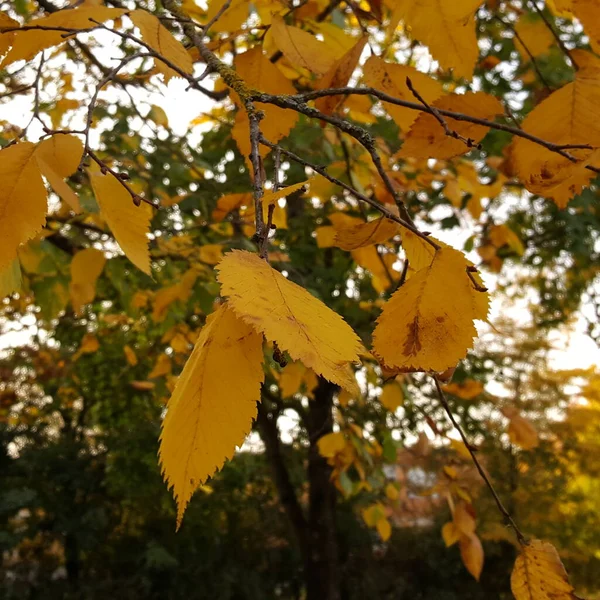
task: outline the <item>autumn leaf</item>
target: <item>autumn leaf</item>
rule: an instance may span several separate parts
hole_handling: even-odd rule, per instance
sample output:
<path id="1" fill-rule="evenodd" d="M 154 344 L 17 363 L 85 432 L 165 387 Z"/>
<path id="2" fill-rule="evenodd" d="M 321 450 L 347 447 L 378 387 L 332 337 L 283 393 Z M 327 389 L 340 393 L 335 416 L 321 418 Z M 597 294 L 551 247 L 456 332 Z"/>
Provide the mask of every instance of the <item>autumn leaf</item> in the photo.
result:
<path id="1" fill-rule="evenodd" d="M 464 141 L 447 135 L 443 127 L 431 113 L 422 112 L 413 124 L 397 156 L 400 157 L 449 159 L 466 153 L 471 149 Z M 452 95 L 444 96 L 431 105 L 436 108 L 466 114 L 479 118 L 493 121 L 498 114 L 503 114 L 503 108 L 498 99 L 491 95 L 480 92 L 475 93 L 470 92 L 460 95 Z M 476 145 L 490 129 L 484 126 L 455 120 L 450 117 L 444 117 L 449 129 Z"/>
<path id="2" fill-rule="evenodd" d="M 75 173 L 79 166 L 83 153 L 83 144 L 80 139 L 73 135 L 54 135 L 38 143 L 35 155 L 41 172 L 55 192 L 77 213 L 81 211 L 79 200 L 75 193 L 63 180 Z"/>
<path id="3" fill-rule="evenodd" d="M 209 317 L 181 374 L 167 407 L 167 413 L 162 427 L 159 454 L 163 477 L 173 492 L 177 505 L 177 528 L 179 528 L 187 505 L 196 488 L 203 483 L 233 455 L 236 447 L 242 444 L 256 415 L 256 403 L 260 398 L 260 386 L 264 377 L 262 366 L 262 337 L 243 321 L 226 305 L 222 305 Z M 230 376 L 233 364 L 235 369 L 235 377 Z"/>
<path id="4" fill-rule="evenodd" d="M 444 91 L 441 83 L 410 66 L 389 63 L 378 57 L 372 56 L 366 62 L 363 68 L 363 75 L 365 83 L 369 86 L 384 92 L 401 100 L 416 102 L 416 99 L 408 87 L 406 81 L 408 77 L 415 88 L 427 103 L 432 103 L 443 95 Z M 411 110 L 390 103 L 384 102 L 383 104 L 389 114 L 402 131 L 406 132 L 417 118 L 420 112 Z"/>
<path id="5" fill-rule="evenodd" d="M 336 58 L 333 53 L 332 48 L 309 33 L 299 28 L 286 25 L 280 15 L 273 15 L 271 30 L 275 43 L 279 49 L 294 66 L 305 68 L 320 75 L 326 75 L 336 62 Z"/>
<path id="6" fill-rule="evenodd" d="M 74 9 L 59 10 L 48 16 L 32 20 L 26 24 L 30 27 L 43 27 L 47 28 L 58 27 L 76 30 L 86 30 L 98 26 L 89 19 L 102 23 L 106 21 L 118 18 L 124 14 L 126 10 L 115 8 L 109 8 L 101 6 L 87 6 Z M 54 31 L 30 29 L 25 31 L 15 32 L 12 46 L 0 64 L 0 68 L 4 68 L 18 60 L 28 60 L 34 57 L 40 51 L 65 42 L 64 31 Z"/>
<path id="7" fill-rule="evenodd" d="M 588 185 L 594 176 L 593 172 L 586 169 L 587 165 L 600 160 L 600 69 L 591 64 L 578 71 L 574 81 L 554 92 L 532 110 L 522 124 L 523 131 L 556 144 L 588 144 L 592 149 L 572 149 L 568 152 L 578 160 L 574 162 L 528 140 L 518 137 L 513 142 L 511 159 L 519 179 L 530 192 L 553 199 L 560 208 L 565 208 L 570 199 Z"/>
<path id="8" fill-rule="evenodd" d="M 570 582 L 566 571 L 555 548 L 550 543 L 534 539 L 523 545 L 521 552 L 517 558 L 511 576 L 511 589 L 516 600 L 574 600 L 578 599 Z"/>
<path id="9" fill-rule="evenodd" d="M 151 208 L 143 202 L 140 206 L 135 206 L 129 193 L 111 173 L 102 174 L 99 166 L 93 163 L 88 171 L 90 176 L 92 187 L 103 216 L 126 256 L 140 269 L 150 275 L 150 260 L 147 235 L 151 217 Z"/>
<path id="10" fill-rule="evenodd" d="M 396 0 L 392 21 L 403 20 L 413 38 L 428 46 L 433 58 L 438 61 L 443 68 L 448 70 L 452 69 L 457 78 L 471 79 L 479 52 L 475 28 L 475 13 L 481 4 L 481 0 L 456 0 L 450 3 L 443 0 Z"/>
<path id="11" fill-rule="evenodd" d="M 12 262 L 0 270 L 0 298 L 4 298 L 14 292 L 20 290 L 22 283 L 21 270 L 18 258 L 15 258 Z"/>
<path id="12" fill-rule="evenodd" d="M 571 7 L 573 12 L 583 26 L 586 34 L 590 37 L 590 45 L 595 53 L 600 53 L 600 22 L 598 18 L 598 3 L 594 0 L 572 0 Z"/>
<path id="13" fill-rule="evenodd" d="M 391 382 L 383 385 L 380 401 L 383 406 L 388 410 L 395 413 L 395 410 L 403 404 L 404 400 L 404 395 L 401 386 L 396 382 Z"/>
<path id="14" fill-rule="evenodd" d="M 348 251 L 367 246 L 384 243 L 397 234 L 400 228 L 399 224 L 385 217 L 380 218 L 366 223 L 357 224 L 350 227 L 343 227 L 337 228 L 335 234 L 334 245 Z"/>
<path id="15" fill-rule="evenodd" d="M 294 193 L 300 190 L 307 189 L 309 185 L 310 180 L 307 180 L 281 188 L 276 191 L 268 191 L 264 193 L 262 200 L 263 206 L 268 206 L 277 203 L 278 200 L 285 198 Z"/>
<path id="16" fill-rule="evenodd" d="M 70 267 L 71 274 L 70 291 L 71 302 L 75 313 L 80 313 L 84 305 L 92 302 L 96 294 L 96 282 L 103 270 L 107 259 L 102 251 L 92 248 L 88 248 L 77 252 L 72 261 Z"/>
<path id="17" fill-rule="evenodd" d="M 464 255 L 448 246 L 437 251 L 430 266 L 420 270 L 395 292 L 384 307 L 373 334 L 373 349 L 388 367 L 395 367 L 405 371 L 432 371 L 441 372 L 454 365 L 465 356 L 476 334 L 473 322 L 475 316 L 473 295 L 482 293 L 475 290 L 466 273 L 467 264 Z"/>
<path id="18" fill-rule="evenodd" d="M 46 221 L 47 201 L 47 195 L 35 156 L 36 146 L 29 142 L 22 142 L 0 150 L 0 179 L 2 183 L 0 190 L 0 270 L 8 267 L 17 256 L 17 248 L 40 232 Z"/>
<path id="19" fill-rule="evenodd" d="M 484 561 L 484 553 L 480 538 L 474 533 L 467 535 L 461 535 L 459 542 L 461 557 L 465 566 L 471 575 L 478 581 L 479 581 Z"/>
<path id="20" fill-rule="evenodd" d="M 218 32 L 237 31 L 248 17 L 250 5 L 249 0 L 232 0 L 226 9 L 211 27 L 211 31 Z M 225 4 L 225 0 L 208 0 L 208 10 L 206 14 L 206 20 L 209 21 L 213 20 L 221 10 Z"/>
<path id="21" fill-rule="evenodd" d="M 156 52 L 182 71 L 187 74 L 192 74 L 193 70 L 193 65 L 191 57 L 185 49 L 161 23 L 157 17 L 144 10 L 138 9 L 130 13 L 130 17 L 133 22 L 140 30 L 143 41 L 151 47 Z M 166 84 L 173 76 L 182 76 L 160 59 L 155 59 L 155 68 L 157 72 L 163 74 Z"/>
<path id="22" fill-rule="evenodd" d="M 243 251 L 232 251 L 226 255 L 218 266 L 218 279 L 221 284 L 221 293 L 229 299 L 229 304 L 238 315 L 268 339 L 275 342 L 295 360 L 299 360 L 320 375 L 352 392 L 356 391 L 356 383 L 348 370 L 350 364 L 359 362 L 358 354 L 362 347 L 357 336 L 341 317 L 304 289 L 286 278 L 254 254 Z"/>

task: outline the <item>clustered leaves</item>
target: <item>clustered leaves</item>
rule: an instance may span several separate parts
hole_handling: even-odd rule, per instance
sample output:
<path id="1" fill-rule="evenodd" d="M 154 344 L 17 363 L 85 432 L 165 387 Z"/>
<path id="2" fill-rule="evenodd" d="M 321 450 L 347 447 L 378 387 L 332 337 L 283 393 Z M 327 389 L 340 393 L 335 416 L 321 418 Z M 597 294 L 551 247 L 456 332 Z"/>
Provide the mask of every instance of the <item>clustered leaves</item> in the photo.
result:
<path id="1" fill-rule="evenodd" d="M 427 198 L 435 198 L 453 214 L 465 211 L 480 229 L 479 252 L 484 266 L 500 271 L 504 257 L 524 255 L 523 239 L 506 223 L 495 223 L 491 206 L 507 187 L 553 201 L 561 210 L 593 183 L 600 169 L 600 61 L 600 10 L 592 0 L 557 0 L 542 9 L 530 1 L 517 9 L 497 0 L 395 0 L 340 4 L 312 0 L 298 4 L 211 0 L 205 13 L 191 1 L 163 0 L 164 11 L 132 10 L 90 0 L 51 14 L 24 19 L 15 14 L 0 14 L 0 69 L 23 62 L 33 83 L 6 96 L 34 92 L 32 119 L 41 129 L 36 143 L 27 129 L 5 137 L 0 155 L 0 292 L 33 292 L 34 286 L 22 286 L 21 272 L 35 272 L 43 238 L 62 235 L 63 226 L 95 229 L 110 237 L 112 246 L 97 240 L 72 247 L 67 282 L 55 281 L 49 321 L 70 304 L 76 316 L 95 300 L 97 283 L 119 249 L 143 274 L 161 279 L 159 260 L 169 255 L 190 263 L 175 280 L 152 293 L 152 321 L 162 323 L 173 304 L 190 300 L 199 276 L 212 277 L 220 301 L 210 308 L 199 334 L 183 322 L 175 322 L 164 337 L 181 356 L 196 342 L 170 396 L 161 434 L 160 459 L 163 474 L 177 501 L 177 528 L 193 492 L 231 457 L 250 431 L 271 357 L 283 367 L 278 382 L 285 398 L 302 388 L 309 397 L 320 376 L 342 388 L 346 403 L 362 394 L 355 372 L 376 368 L 388 379 L 382 387 L 380 404 L 392 414 L 403 402 L 402 375 L 420 372 L 445 381 L 472 347 L 477 334 L 475 322 L 488 320 L 490 299 L 477 267 L 460 251 L 433 237 L 424 227 L 433 220 Z M 139 135 L 122 157 L 96 147 L 96 115 L 103 109 L 100 92 L 178 79 L 221 104 L 193 122 L 219 127 L 223 119 L 246 166 L 240 191 L 214 192 L 210 209 L 202 205 L 203 227 L 223 234 L 220 243 L 198 243 L 186 234 L 162 240 L 153 226 L 156 207 L 179 220 L 188 195 L 153 187 L 140 175 L 147 167 L 144 141 Z M 271 232 L 290 228 L 289 245 L 295 237 L 292 203 L 326 207 L 314 228 L 316 246 L 324 252 L 340 248 L 352 262 L 355 287 L 361 270 L 370 274 L 369 326 L 359 336 L 341 315 L 292 278 L 286 268 L 289 247 Z M 121 43 L 122 57 L 108 68 L 97 58 L 75 59 L 101 73 L 80 113 L 82 128 L 62 127 L 68 105 L 45 112 L 40 102 L 46 62 L 62 51 L 85 53 L 85 35 L 106 34 Z M 529 96 L 522 122 L 511 113 L 511 94 L 489 93 L 496 67 L 503 62 L 485 47 L 500 51 L 503 43 L 491 24 L 506 19 L 522 64 L 524 85 L 531 76 L 547 88 L 539 58 L 555 51 L 572 80 Z M 521 546 L 511 583 L 516 598 L 575 598 L 555 549 L 544 541 L 527 542 L 512 520 Z M 450 469 L 447 474 L 452 519 L 442 530 L 447 546 L 458 542 L 465 567 L 478 579 L 483 566 L 483 548 L 476 534 L 472 501 L 456 482 L 459 475 Z M 384 451 L 348 428 L 320 439 L 320 452 L 331 464 L 338 489 L 347 493 L 349 469 L 362 469 L 359 446 L 371 462 Z M 538 446 L 537 431 L 517 410 L 505 409 L 511 440 L 526 450 Z M 590 41 L 567 49 L 554 30 L 556 18 L 577 19 Z M 313 139 L 327 144 L 330 165 L 314 160 L 310 141 L 294 146 L 295 131 L 316 122 Z M 363 520 L 386 540 L 392 529 L 383 506 L 377 501 L 363 510 Z M 190 194 L 209 180 L 201 176 L 217 165 L 204 165 L 187 148 L 178 159 L 187 171 L 200 173 Z M 461 399 L 472 399 L 483 391 L 468 380 L 447 389 Z M 171 357 L 160 355 L 147 379 L 171 375 Z M 483 470 L 461 429 L 457 452 Z M 166 130 L 169 124 L 163 109 L 154 105 L 145 119 Z M 138 310 L 146 306 L 151 295 L 139 288 L 130 303 Z M 97 338 L 83 339 L 77 356 L 95 351 Z M 131 367 L 139 363 L 135 351 L 126 345 L 123 358 Z M 291 164 L 299 177 L 280 181 Z M 153 382 L 135 381 L 138 390 L 155 388 Z M 457 427 L 441 391 L 439 398 Z M 41 303 L 42 294 L 33 293 L 31 302 Z M 49 206 L 47 185 L 55 193 Z M 430 66 L 425 74 L 418 55 Z M 390 501 L 398 493 L 386 488 Z M 214 89 L 203 83 L 210 76 Z"/>

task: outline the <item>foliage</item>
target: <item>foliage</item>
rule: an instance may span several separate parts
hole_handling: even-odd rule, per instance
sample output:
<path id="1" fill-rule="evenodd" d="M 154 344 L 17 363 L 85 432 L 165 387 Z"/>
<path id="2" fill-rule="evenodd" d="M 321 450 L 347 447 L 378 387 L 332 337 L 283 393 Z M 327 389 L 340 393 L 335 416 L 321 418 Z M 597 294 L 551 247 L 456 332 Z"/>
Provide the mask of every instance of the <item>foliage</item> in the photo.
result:
<path id="1" fill-rule="evenodd" d="M 584 524 L 597 521 L 598 469 L 594 461 L 598 376 L 593 370 L 564 371 L 551 364 L 550 335 L 585 315 L 597 340 L 598 212 L 596 177 L 600 168 L 598 7 L 590 0 L 507 2 L 496 0 L 279 1 L 211 0 L 204 9 L 194 1 L 90 0 L 72 3 L 14 2 L 0 15 L 1 103 L 13 111 L 25 102 L 30 120 L 24 127 L 3 120 L 0 136 L 0 263 L 1 319 L 8 340 L 2 362 L 0 417 L 8 493 L 2 498 L 8 580 L 18 596 L 28 553 L 44 552 L 42 582 L 64 564 L 71 597 L 127 590 L 125 595 L 188 594 L 188 582 L 206 580 L 204 594 L 219 597 L 303 597 L 335 600 L 357 594 L 387 597 L 396 586 L 415 597 L 452 597 L 442 576 L 439 587 L 373 576 L 369 568 L 384 571 L 426 521 L 478 582 L 463 594 L 509 593 L 505 562 L 516 558 L 511 587 L 516 598 L 576 597 L 553 542 L 585 589 L 599 590 L 582 565 L 594 565 L 600 550 Z M 208 107 L 176 134 L 159 95 L 178 86 L 181 102 Z M 532 324 L 490 317 L 501 301 L 528 309 Z M 209 481 L 254 429 L 265 455 L 244 453 Z M 143 547 L 134 578 L 124 577 L 117 556 Z M 164 479 L 176 498 L 176 511 L 158 486 L 157 450 Z M 258 524 L 279 506 L 285 515 L 263 534 Z M 504 573 L 488 577 L 486 554 L 498 557 Z M 188 505 L 199 540 L 185 533 Z M 190 579 L 177 588 L 176 573 L 185 564 Z M 189 567 L 186 551 L 208 564 Z M 200 575 L 211 568 L 224 574 L 221 580 Z M 556 522 L 569 521 L 569 532 L 557 530 Z M 358 570 L 357 555 L 370 566 Z"/>

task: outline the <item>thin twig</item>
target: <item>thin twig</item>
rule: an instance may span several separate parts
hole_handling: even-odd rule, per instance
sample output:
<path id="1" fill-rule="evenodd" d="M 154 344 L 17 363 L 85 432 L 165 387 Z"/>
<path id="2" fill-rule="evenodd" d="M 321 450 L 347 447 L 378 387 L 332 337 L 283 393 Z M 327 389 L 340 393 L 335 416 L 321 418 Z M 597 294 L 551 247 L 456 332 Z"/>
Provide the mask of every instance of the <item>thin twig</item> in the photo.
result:
<path id="1" fill-rule="evenodd" d="M 203 30 L 204 35 L 206 35 L 211 26 L 215 24 L 219 20 L 226 10 L 230 8 L 232 0 L 226 0 L 224 3 L 212 19 L 211 19 L 204 25 Z"/>
<path id="2" fill-rule="evenodd" d="M 459 423 L 456 420 L 450 408 L 437 376 L 433 376 L 438 396 L 443 407 L 453 425 L 458 432 L 465 446 L 469 452 L 477 470 L 490 491 L 499 510 L 507 523 L 514 530 L 518 540 L 521 545 L 526 545 L 526 539 L 508 511 L 503 504 L 486 472 L 483 468 L 476 455 L 476 449 L 471 445 Z"/>

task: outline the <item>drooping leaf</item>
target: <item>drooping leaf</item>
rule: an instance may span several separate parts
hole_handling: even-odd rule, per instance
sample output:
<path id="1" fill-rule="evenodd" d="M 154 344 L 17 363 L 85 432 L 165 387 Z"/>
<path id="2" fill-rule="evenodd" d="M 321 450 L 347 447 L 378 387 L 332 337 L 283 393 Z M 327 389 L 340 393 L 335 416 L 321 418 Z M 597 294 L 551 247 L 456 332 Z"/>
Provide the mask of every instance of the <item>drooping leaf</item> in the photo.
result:
<path id="1" fill-rule="evenodd" d="M 225 303 L 210 315 L 178 380 L 174 391 L 168 403 L 167 412 L 162 428 L 159 454 L 163 477 L 173 492 L 177 505 L 177 527 L 179 528 L 187 505 L 195 490 L 223 464 L 243 442 L 256 415 L 256 403 L 260 396 L 260 386 L 264 377 L 262 366 L 262 337 L 243 321 Z"/>
<path id="2" fill-rule="evenodd" d="M 150 275 L 150 260 L 147 237 L 151 215 L 151 208 L 143 202 L 140 206 L 135 206 L 129 193 L 111 173 L 102 174 L 99 167 L 94 162 L 89 170 L 92 187 L 102 215 L 126 256 L 140 269 Z"/>
<path id="3" fill-rule="evenodd" d="M 401 386 L 396 381 L 384 384 L 380 398 L 381 404 L 389 411 L 393 412 L 403 404 L 404 398 Z"/>
<path id="4" fill-rule="evenodd" d="M 40 232 L 45 224 L 47 207 L 47 195 L 35 156 L 36 146 L 29 142 L 22 142 L 0 150 L 0 180 L 2 184 L 0 188 L 0 269 L 8 267 L 17 256 L 17 248 Z"/>
<path id="5" fill-rule="evenodd" d="M 395 292 L 383 308 L 373 335 L 373 349 L 387 366 L 407 371 L 428 371 L 443 372 L 463 358 L 472 345 L 476 332 L 473 322 L 475 315 L 473 295 L 482 293 L 475 290 L 466 272 L 467 262 L 462 253 L 446 246 L 437 251 L 430 266 L 420 270 Z"/>
<path id="6" fill-rule="evenodd" d="M 70 268 L 71 272 L 71 280 L 69 290 L 74 312 L 79 313 L 85 304 L 92 302 L 96 294 L 96 282 L 103 270 L 106 260 L 104 253 L 99 250 L 92 248 L 87 248 L 76 253 L 72 260 Z"/>
<path id="7" fill-rule="evenodd" d="M 535 107 L 522 123 L 523 131 L 556 144 L 589 144 L 593 149 L 572 149 L 567 151 L 578 160 L 574 162 L 528 140 L 519 137 L 514 140 L 512 147 L 512 161 L 518 177 L 529 191 L 553 199 L 560 208 L 565 208 L 571 198 L 589 184 L 595 174 L 585 166 L 600 162 L 600 75 L 600 71 L 592 62 L 578 71 L 574 81 L 557 90 Z"/>
<path id="8" fill-rule="evenodd" d="M 356 382 L 349 372 L 349 364 L 358 362 L 361 345 L 357 336 L 342 318 L 303 288 L 290 281 L 254 254 L 243 251 L 233 251 L 228 253 L 217 267 L 222 294 L 229 298 L 228 302 L 237 314 L 246 322 L 250 324 L 270 341 L 274 341 L 295 360 L 301 360 L 303 364 L 329 380 L 353 392 L 356 388 Z"/>
<path id="9" fill-rule="evenodd" d="M 574 600 L 578 599 L 570 582 L 566 571 L 555 548 L 552 544 L 534 538 L 524 546 L 516 560 L 511 577 L 511 588 L 516 600 Z"/>
<path id="10" fill-rule="evenodd" d="M 35 154 L 40 170 L 55 192 L 76 212 L 81 212 L 78 196 L 63 180 L 72 175 L 78 169 L 83 153 L 83 144 L 80 139 L 73 135 L 54 135 L 38 144 Z"/>
<path id="11" fill-rule="evenodd" d="M 469 535 L 461 535 L 459 542 L 461 557 L 465 566 L 471 575 L 478 581 L 479 581 L 484 561 L 484 551 L 480 539 L 474 532 Z"/>
<path id="12" fill-rule="evenodd" d="M 19 260 L 16 257 L 11 263 L 0 270 L 0 298 L 4 298 L 14 292 L 20 290 L 22 282 Z"/>
<path id="13" fill-rule="evenodd" d="M 192 74 L 193 70 L 193 63 L 191 57 L 180 42 L 174 38 L 172 34 L 163 26 L 157 17 L 144 10 L 139 9 L 133 11 L 130 15 L 131 20 L 140 30 L 143 41 L 159 54 L 185 73 Z M 161 60 L 155 58 L 155 69 L 164 76 L 165 83 L 168 83 L 171 78 L 175 76 L 180 76 L 177 72 Z"/>
<path id="14" fill-rule="evenodd" d="M 276 204 L 279 199 L 285 198 L 290 195 L 308 186 L 310 180 L 307 180 L 281 188 L 276 191 L 269 191 L 264 193 L 262 200 L 264 206 L 268 206 L 272 204 Z"/>

